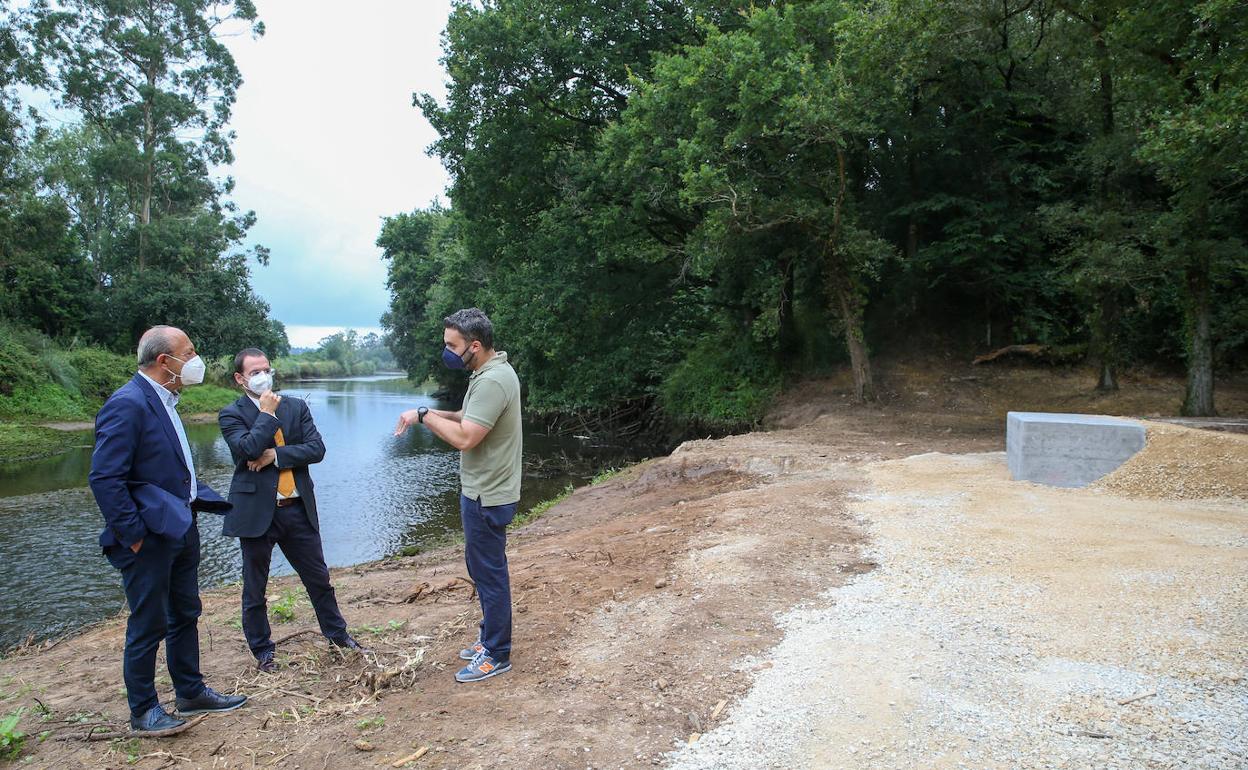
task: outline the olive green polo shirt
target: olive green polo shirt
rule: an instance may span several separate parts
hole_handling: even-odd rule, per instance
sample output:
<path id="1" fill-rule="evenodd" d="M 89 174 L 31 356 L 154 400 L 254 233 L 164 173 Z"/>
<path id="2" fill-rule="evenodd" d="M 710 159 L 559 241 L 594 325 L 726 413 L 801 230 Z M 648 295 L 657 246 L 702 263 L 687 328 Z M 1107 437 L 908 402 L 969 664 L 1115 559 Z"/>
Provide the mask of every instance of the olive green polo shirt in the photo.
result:
<path id="1" fill-rule="evenodd" d="M 493 358 L 471 374 L 463 408 L 463 419 L 491 430 L 477 446 L 461 453 L 461 492 L 470 499 L 479 499 L 487 507 L 517 503 L 520 497 L 522 466 L 522 428 L 520 382 L 505 352 L 496 352 Z"/>

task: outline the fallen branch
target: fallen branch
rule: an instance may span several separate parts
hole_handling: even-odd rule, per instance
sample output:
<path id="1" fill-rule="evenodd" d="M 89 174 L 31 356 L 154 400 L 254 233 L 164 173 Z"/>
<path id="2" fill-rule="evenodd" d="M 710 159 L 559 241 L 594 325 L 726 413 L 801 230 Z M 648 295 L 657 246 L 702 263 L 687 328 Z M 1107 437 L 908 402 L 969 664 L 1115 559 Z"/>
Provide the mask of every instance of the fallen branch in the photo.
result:
<path id="1" fill-rule="evenodd" d="M 990 362 L 1006 355 L 1026 355 L 1035 358 L 1043 356 L 1049 351 L 1049 346 L 1037 344 L 1023 344 L 1003 347 L 989 353 L 976 357 L 972 362 L 972 366 Z"/>
<path id="2" fill-rule="evenodd" d="M 412 754 L 393 762 L 391 766 L 395 768 L 400 768 L 409 762 L 411 762 L 419 759 L 429 752 L 429 747 L 422 747 Z"/>
<path id="3" fill-rule="evenodd" d="M 274 646 L 276 646 L 304 635 L 308 635 L 319 634 L 319 631 L 311 629 L 305 629 L 287 635 L 278 639 L 273 642 Z"/>

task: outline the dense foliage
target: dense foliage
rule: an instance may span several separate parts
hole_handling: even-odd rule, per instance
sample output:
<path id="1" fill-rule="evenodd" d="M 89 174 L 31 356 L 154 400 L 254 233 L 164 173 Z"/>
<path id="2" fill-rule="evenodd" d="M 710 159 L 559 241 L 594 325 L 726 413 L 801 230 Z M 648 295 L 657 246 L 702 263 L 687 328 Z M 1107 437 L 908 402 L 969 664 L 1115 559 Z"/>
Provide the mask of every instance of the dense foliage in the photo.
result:
<path id="1" fill-rule="evenodd" d="M 433 147 L 452 175 L 451 206 L 390 217 L 378 238 L 390 265 L 391 310 L 384 320 L 399 361 L 416 377 L 437 373 L 441 315 L 458 307 L 478 305 L 491 314 L 538 411 L 617 411 L 622 404 L 659 404 L 672 415 L 735 424 L 753 422 L 784 378 L 849 362 L 859 399 L 873 398 L 872 354 L 941 345 L 965 354 L 1020 342 L 1084 349 L 1100 370 L 1099 387 L 1113 389 L 1122 366 L 1186 367 L 1188 414 L 1212 414 L 1214 371 L 1248 361 L 1248 258 L 1242 229 L 1248 220 L 1248 4 L 1234 0 L 1127 2 L 1116 0 L 793 0 L 772 2 L 631 0 L 487 0 L 456 3 L 445 37 L 448 97 L 415 97 L 441 136 Z"/>
<path id="2" fill-rule="evenodd" d="M 36 0 L 0 9 L 0 318 L 75 346 L 87 341 L 120 352 L 132 352 L 142 330 L 157 322 L 184 327 L 206 356 L 220 356 L 257 342 L 280 354 L 288 348 L 285 331 L 249 286 L 251 260 L 267 261 L 265 249 L 241 247 L 255 215 L 237 210 L 228 197 L 233 182 L 214 178 L 213 168 L 232 161 L 227 125 L 241 77 L 221 35 L 264 31 L 251 1 L 215 2 L 208 0 Z M 16 88 L 24 84 L 25 99 L 46 100 L 59 111 L 54 126 L 34 111 L 23 115 Z"/>

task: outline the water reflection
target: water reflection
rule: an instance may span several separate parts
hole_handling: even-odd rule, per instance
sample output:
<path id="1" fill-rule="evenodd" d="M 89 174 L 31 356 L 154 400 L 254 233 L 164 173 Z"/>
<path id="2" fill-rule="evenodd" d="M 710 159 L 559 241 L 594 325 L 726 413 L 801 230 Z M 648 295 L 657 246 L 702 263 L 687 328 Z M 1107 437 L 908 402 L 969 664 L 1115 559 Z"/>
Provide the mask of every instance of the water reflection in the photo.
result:
<path id="1" fill-rule="evenodd" d="M 435 542 L 458 530 L 458 454 L 421 428 L 397 439 L 391 435 L 399 412 L 412 407 L 449 408 L 404 380 L 364 378 L 296 383 L 283 394 L 306 399 L 327 447 L 325 460 L 313 468 L 326 559 L 331 566 L 346 566 L 393 554 L 405 546 Z M 0 649 L 35 633 L 36 637 L 51 636 L 112 614 L 125 604 L 119 581 L 95 544 L 103 520 L 85 483 L 90 461 L 90 433 L 84 433 L 82 447 L 54 458 L 0 468 L 0 617 Z M 568 483 L 583 481 L 599 468 L 626 461 L 631 453 L 618 448 L 592 447 L 574 439 L 562 439 L 526 433 L 526 459 L 566 457 L 557 472 L 525 477 L 521 509 L 554 495 Z M 214 516 L 200 516 L 203 551 L 199 582 L 206 588 L 239 579 L 242 564 L 236 539 L 221 537 L 221 520 Z M 215 424 L 186 426 L 199 477 L 224 494 L 232 473 L 229 454 Z M 274 574 L 287 574 L 292 570 L 275 550 Z"/>

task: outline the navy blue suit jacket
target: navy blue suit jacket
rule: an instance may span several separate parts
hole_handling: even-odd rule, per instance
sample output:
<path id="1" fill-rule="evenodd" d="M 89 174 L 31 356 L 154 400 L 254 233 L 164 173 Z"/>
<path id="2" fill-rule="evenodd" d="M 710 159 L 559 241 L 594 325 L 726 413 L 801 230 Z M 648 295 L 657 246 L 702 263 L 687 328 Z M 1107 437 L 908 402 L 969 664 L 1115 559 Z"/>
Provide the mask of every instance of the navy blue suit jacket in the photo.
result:
<path id="1" fill-rule="evenodd" d="M 136 376 L 110 396 L 97 415 L 95 426 L 96 441 L 88 481 L 105 521 L 105 527 L 98 540 L 102 548 L 117 545 L 129 547 L 151 533 L 179 539 L 192 524 L 192 509 L 224 513 L 230 504 L 201 480 L 197 480 L 198 492 L 195 501 L 189 502 L 191 480 L 179 440 L 159 395 L 141 375 Z"/>

